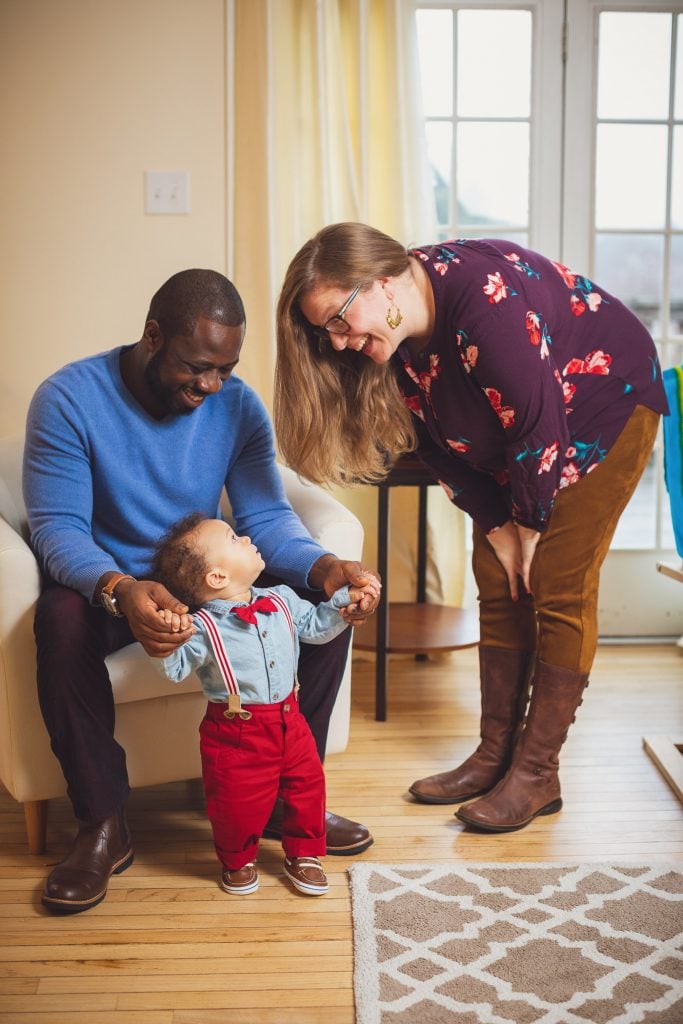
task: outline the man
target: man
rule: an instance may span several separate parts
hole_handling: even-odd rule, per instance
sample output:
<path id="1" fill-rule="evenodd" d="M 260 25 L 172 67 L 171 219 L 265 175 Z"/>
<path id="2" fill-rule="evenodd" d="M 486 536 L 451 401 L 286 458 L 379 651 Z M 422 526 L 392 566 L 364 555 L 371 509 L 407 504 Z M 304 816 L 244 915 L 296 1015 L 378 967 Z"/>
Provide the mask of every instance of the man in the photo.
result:
<path id="1" fill-rule="evenodd" d="M 38 389 L 29 409 L 24 466 L 24 490 L 33 545 L 46 578 L 35 617 L 39 699 L 52 747 L 61 764 L 79 826 L 73 848 L 47 879 L 42 903 L 54 913 L 74 913 L 90 909 L 105 897 L 110 876 L 132 864 L 133 852 L 123 810 L 129 790 L 124 751 L 114 738 L 114 701 L 104 658 L 137 639 L 152 657 L 165 657 L 190 637 L 190 631 L 172 632 L 157 610 L 187 611 L 162 585 L 147 578 L 154 546 L 173 523 L 193 510 L 215 517 L 223 487 L 227 488 L 239 534 L 249 534 L 264 556 L 269 573 L 291 584 L 318 590 L 317 600 L 347 583 L 370 588 L 354 615 L 361 620 L 377 606 L 379 583 L 357 563 L 341 561 L 314 542 L 286 501 L 275 463 L 272 431 L 264 406 L 254 392 L 233 374 L 245 335 L 245 313 L 239 294 L 224 276 L 209 270 L 187 270 L 172 276 L 153 297 L 141 341 L 72 363 L 51 376 Z M 325 647 L 303 647 L 299 667 L 301 706 L 323 758 L 330 716 L 343 673 L 349 638 L 348 630 Z M 327 812 L 328 853 L 345 855 L 363 852 L 373 841 L 366 827 Z M 264 835 L 279 838 L 278 805 Z"/>

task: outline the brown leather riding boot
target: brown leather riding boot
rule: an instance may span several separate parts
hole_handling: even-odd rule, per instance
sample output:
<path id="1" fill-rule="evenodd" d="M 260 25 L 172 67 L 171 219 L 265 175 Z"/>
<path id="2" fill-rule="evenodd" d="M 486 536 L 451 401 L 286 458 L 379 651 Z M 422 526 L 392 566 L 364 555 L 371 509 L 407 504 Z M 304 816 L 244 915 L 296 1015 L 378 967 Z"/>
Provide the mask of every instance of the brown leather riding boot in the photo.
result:
<path id="1" fill-rule="evenodd" d="M 475 752 L 462 764 L 453 770 L 416 781 L 408 790 L 419 802 L 435 804 L 459 803 L 488 791 L 502 778 L 509 767 L 516 738 L 525 713 L 528 698 L 529 674 L 534 653 L 523 651 L 480 645 L 479 650 L 482 713 L 480 731 L 481 741 Z"/>
<path id="2" fill-rule="evenodd" d="M 532 686 L 532 694 L 527 719 L 516 746 L 509 771 L 492 791 L 480 799 L 459 809 L 455 815 L 467 824 L 486 831 L 505 832 L 522 828 L 539 815 L 555 813 L 562 808 L 558 770 L 558 756 L 583 695 L 589 676 L 570 669 L 537 661 Z"/>
<path id="3" fill-rule="evenodd" d="M 92 908 L 102 901 L 106 895 L 109 878 L 113 874 L 119 874 L 131 865 L 134 857 L 123 808 L 103 821 L 93 825 L 81 823 L 71 851 L 53 870 L 46 881 L 41 903 L 53 912 L 65 914 L 78 913 Z"/>

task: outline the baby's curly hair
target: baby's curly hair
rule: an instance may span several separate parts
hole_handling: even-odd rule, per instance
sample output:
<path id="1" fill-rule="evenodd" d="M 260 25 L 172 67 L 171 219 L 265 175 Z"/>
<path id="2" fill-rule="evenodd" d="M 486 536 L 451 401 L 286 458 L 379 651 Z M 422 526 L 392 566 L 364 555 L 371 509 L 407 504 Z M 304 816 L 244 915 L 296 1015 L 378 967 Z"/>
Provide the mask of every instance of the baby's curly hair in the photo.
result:
<path id="1" fill-rule="evenodd" d="M 191 611 L 201 606 L 206 599 L 206 589 L 204 581 L 209 566 L 203 554 L 197 549 L 196 540 L 192 536 L 202 522 L 206 521 L 208 517 L 201 513 L 196 512 L 188 515 L 174 525 L 161 540 L 154 553 L 151 571 L 151 577 L 162 584 L 177 598 L 189 607 Z"/>

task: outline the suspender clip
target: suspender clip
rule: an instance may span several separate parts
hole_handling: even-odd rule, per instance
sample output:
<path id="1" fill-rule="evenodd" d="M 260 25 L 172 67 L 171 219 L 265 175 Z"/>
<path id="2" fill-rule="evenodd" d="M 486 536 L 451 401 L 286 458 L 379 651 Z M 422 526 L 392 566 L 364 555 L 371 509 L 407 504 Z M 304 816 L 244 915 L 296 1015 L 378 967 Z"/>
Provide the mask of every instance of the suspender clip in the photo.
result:
<path id="1" fill-rule="evenodd" d="M 246 721 L 252 718 L 252 713 L 241 707 L 241 699 L 239 693 L 229 693 L 228 698 L 228 708 L 224 712 L 224 716 L 230 720 L 234 719 L 236 715 L 241 719 Z"/>

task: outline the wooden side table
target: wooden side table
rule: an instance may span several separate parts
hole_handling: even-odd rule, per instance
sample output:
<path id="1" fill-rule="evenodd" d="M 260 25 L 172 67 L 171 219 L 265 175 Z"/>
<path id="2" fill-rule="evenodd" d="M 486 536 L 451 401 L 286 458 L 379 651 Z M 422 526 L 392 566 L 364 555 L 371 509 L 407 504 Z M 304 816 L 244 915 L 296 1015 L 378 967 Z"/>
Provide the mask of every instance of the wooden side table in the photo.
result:
<path id="1" fill-rule="evenodd" d="M 372 618 L 354 632 L 354 647 L 361 650 L 376 651 L 375 716 L 376 721 L 387 721 L 386 681 L 387 658 L 390 653 L 415 654 L 419 659 L 432 652 L 442 652 L 475 646 L 479 643 L 479 626 L 477 612 L 471 610 L 426 603 L 427 525 L 427 487 L 438 483 L 415 455 L 405 455 L 398 460 L 386 478 L 378 486 L 378 570 L 383 581 L 382 597 L 373 622 Z M 397 486 L 417 486 L 419 490 L 417 570 L 417 594 L 415 603 L 388 603 L 389 584 L 388 558 L 389 542 L 389 489 Z"/>

